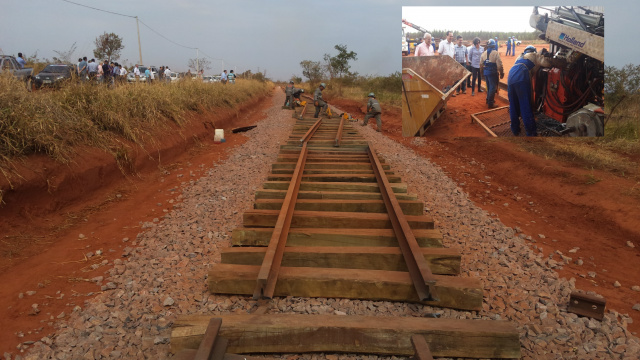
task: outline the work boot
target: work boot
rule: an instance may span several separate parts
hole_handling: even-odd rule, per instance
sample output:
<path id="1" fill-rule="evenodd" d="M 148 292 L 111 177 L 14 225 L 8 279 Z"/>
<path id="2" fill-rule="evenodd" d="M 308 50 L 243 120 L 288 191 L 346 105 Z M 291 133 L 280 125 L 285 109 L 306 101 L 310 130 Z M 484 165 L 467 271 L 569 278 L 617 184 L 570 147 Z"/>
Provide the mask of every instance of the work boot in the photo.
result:
<path id="1" fill-rule="evenodd" d="M 481 93 L 485 91 L 481 88 L 479 88 L 478 92 Z"/>
<path id="2" fill-rule="evenodd" d="M 488 108 L 491 109 L 498 108 L 496 107 L 498 106 L 493 103 L 492 103 L 488 105 Z"/>
<path id="3" fill-rule="evenodd" d="M 380 129 L 376 129 L 377 132 L 381 132 L 381 130 Z"/>
<path id="4" fill-rule="evenodd" d="M 466 90 L 461 92 L 463 93 L 461 94 L 466 94 Z"/>

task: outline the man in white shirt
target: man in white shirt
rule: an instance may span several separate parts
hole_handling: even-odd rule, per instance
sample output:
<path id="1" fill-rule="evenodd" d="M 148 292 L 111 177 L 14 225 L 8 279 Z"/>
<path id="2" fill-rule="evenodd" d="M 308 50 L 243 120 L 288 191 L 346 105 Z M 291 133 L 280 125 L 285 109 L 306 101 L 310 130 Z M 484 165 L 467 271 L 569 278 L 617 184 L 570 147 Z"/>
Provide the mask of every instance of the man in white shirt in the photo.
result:
<path id="1" fill-rule="evenodd" d="M 135 76 L 136 82 L 139 80 L 140 75 L 141 75 L 139 67 L 138 69 L 138 64 L 136 64 L 134 69 L 133 71 Z"/>
<path id="2" fill-rule="evenodd" d="M 164 74 L 166 83 L 170 83 L 171 81 L 171 71 L 168 66 L 165 66 Z"/>
<path id="3" fill-rule="evenodd" d="M 447 34 L 446 39 L 441 41 L 438 48 L 438 53 L 441 55 L 445 55 L 454 58 L 455 50 L 455 44 L 453 41 L 453 35 L 452 31 L 448 31 Z"/>
<path id="4" fill-rule="evenodd" d="M 435 54 L 431 41 L 432 41 L 432 35 L 429 33 L 425 33 L 423 39 L 424 37 L 424 41 L 416 47 L 416 52 L 415 50 L 414 56 L 434 56 Z"/>

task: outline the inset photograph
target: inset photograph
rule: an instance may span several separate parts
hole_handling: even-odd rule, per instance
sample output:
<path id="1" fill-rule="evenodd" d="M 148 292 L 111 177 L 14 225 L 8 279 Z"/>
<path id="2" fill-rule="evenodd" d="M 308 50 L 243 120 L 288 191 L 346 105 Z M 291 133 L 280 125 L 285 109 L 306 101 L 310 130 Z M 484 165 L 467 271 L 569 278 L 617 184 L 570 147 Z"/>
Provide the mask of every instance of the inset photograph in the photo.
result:
<path id="1" fill-rule="evenodd" d="M 402 136 L 467 137 L 511 137 L 516 136 L 573 137 L 604 136 L 604 6 L 456 7 L 408 6 L 402 8 Z"/>

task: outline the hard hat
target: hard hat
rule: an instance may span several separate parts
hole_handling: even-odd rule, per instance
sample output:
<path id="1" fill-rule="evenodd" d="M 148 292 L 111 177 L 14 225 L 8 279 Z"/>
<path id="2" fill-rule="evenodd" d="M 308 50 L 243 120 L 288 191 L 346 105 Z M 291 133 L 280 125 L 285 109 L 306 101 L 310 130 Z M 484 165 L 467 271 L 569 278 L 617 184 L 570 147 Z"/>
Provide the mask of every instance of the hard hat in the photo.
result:
<path id="1" fill-rule="evenodd" d="M 487 45 L 488 48 L 491 48 L 496 46 L 496 43 L 494 39 L 489 39 Z"/>
<path id="2" fill-rule="evenodd" d="M 368 94 L 368 97 L 375 97 L 375 94 L 372 92 Z"/>
<path id="3" fill-rule="evenodd" d="M 533 45 L 529 45 L 525 48 L 524 53 L 524 54 L 531 53 L 536 53 L 537 51 L 537 50 Z"/>
<path id="4" fill-rule="evenodd" d="M 326 87 L 325 83 L 321 83 L 320 86 L 322 86 L 323 88 L 327 88 Z"/>

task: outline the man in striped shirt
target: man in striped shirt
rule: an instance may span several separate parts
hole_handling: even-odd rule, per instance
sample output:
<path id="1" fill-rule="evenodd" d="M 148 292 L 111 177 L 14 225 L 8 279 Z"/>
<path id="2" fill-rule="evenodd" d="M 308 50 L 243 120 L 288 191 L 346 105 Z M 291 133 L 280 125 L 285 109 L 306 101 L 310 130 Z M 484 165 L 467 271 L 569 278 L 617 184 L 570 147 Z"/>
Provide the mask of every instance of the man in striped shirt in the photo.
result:
<path id="1" fill-rule="evenodd" d="M 457 37 L 457 43 L 454 48 L 454 59 L 461 65 L 466 68 L 469 63 L 468 58 L 468 52 L 467 47 L 462 44 L 463 37 L 459 35 Z M 455 95 L 459 95 L 462 89 L 462 94 L 466 94 L 466 87 L 467 83 L 466 79 L 457 87 Z"/>

